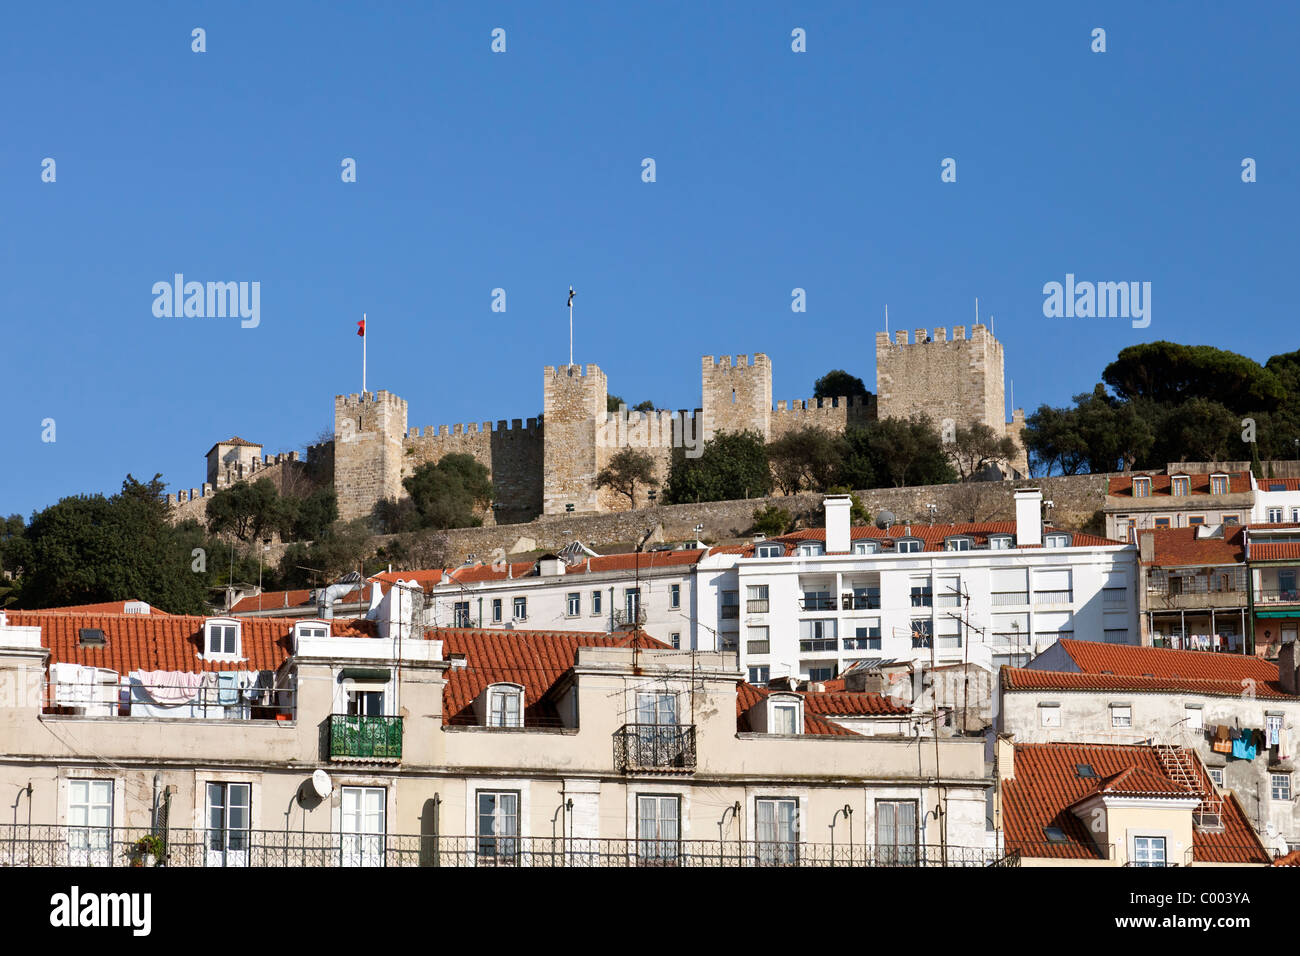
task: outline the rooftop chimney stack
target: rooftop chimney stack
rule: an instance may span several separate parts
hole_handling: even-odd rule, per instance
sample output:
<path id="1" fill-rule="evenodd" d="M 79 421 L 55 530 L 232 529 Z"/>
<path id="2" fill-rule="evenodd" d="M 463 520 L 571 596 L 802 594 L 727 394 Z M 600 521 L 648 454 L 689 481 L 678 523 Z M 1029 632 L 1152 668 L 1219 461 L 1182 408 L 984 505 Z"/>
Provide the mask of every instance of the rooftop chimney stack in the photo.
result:
<path id="1" fill-rule="evenodd" d="M 826 554 L 850 552 L 850 520 L 852 500 L 850 495 L 829 495 L 824 498 L 825 518 L 825 544 Z"/>
<path id="2" fill-rule="evenodd" d="M 1015 489 L 1016 531 L 1017 547 L 1023 547 L 1029 545 L 1041 545 L 1043 541 L 1042 526 L 1042 494 L 1039 488 Z"/>

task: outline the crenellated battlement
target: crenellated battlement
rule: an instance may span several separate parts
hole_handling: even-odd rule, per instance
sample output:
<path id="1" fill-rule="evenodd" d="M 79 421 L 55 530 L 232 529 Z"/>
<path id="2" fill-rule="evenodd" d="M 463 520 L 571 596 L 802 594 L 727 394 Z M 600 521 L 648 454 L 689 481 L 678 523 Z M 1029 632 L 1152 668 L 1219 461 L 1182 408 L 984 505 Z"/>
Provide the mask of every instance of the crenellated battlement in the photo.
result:
<path id="1" fill-rule="evenodd" d="M 845 396 L 790 400 L 789 402 L 781 400 L 776 403 L 775 412 L 812 411 L 823 409 L 842 408 L 868 408 L 872 403 L 867 396 Z"/>
<path id="2" fill-rule="evenodd" d="M 747 354 L 740 354 L 733 356 L 729 355 L 715 356 L 703 356 L 702 363 L 705 370 L 718 370 L 731 369 L 736 370 L 762 368 L 770 369 L 771 365 L 769 357 L 764 353 L 755 353 L 751 356 Z"/>
<path id="3" fill-rule="evenodd" d="M 405 411 L 407 407 L 407 401 L 384 389 L 378 392 L 353 393 L 345 395 L 335 395 L 335 402 L 336 411 L 340 409 L 357 409 L 373 405 L 384 405 Z"/>
<path id="4" fill-rule="evenodd" d="M 606 380 L 605 374 L 596 364 L 589 364 L 584 367 L 577 364 L 572 365 L 552 366 L 544 366 L 544 376 L 549 379 L 560 381 L 574 379 L 589 381 L 593 384 L 598 380 L 602 382 Z"/>
<path id="5" fill-rule="evenodd" d="M 540 433 L 540 426 L 537 418 L 498 420 L 494 425 L 492 421 L 476 422 L 450 425 L 427 426 L 423 428 L 413 427 L 408 428 L 407 440 L 428 439 L 465 435 L 491 434 L 507 438 L 520 437 L 537 437 Z"/>
<path id="6" fill-rule="evenodd" d="M 968 329 L 963 325 L 951 327 L 951 334 L 947 327 L 939 327 L 932 330 L 920 328 L 911 333 L 906 330 L 895 330 L 891 341 L 890 334 L 882 331 L 876 333 L 877 352 L 890 346 L 919 346 L 957 342 L 987 342 L 998 349 L 1002 347 L 984 324 L 978 323 Z"/>

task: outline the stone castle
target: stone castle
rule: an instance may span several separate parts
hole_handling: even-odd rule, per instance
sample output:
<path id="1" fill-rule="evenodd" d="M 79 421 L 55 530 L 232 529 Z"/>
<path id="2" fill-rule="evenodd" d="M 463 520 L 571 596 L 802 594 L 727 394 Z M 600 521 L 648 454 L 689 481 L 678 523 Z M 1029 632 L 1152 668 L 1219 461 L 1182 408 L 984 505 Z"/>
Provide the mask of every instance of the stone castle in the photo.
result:
<path id="1" fill-rule="evenodd" d="M 1010 425 L 1005 420 L 1002 345 L 980 324 L 966 328 L 917 330 L 914 342 L 906 332 L 876 335 L 877 408 L 862 398 L 828 398 L 772 402 L 772 367 L 767 354 L 702 357 L 702 406 L 689 411 L 607 412 L 608 383 L 597 365 L 544 367 L 542 418 L 419 428 L 408 426 L 408 402 L 388 391 L 335 396 L 334 441 L 310 447 L 305 462 L 298 455 L 260 456 L 260 445 L 236 438 L 216 444 L 208 454 L 208 481 L 202 490 L 176 496 L 184 514 L 186 506 L 235 481 L 265 476 L 277 478 L 282 490 L 300 469 L 332 476 L 342 519 L 368 515 L 380 499 L 404 497 L 402 481 L 424 462 L 435 462 L 451 452 L 468 454 L 488 468 L 495 491 L 490 523 L 525 522 L 541 514 L 594 513 L 627 509 L 626 498 L 594 487 L 595 475 L 624 447 L 649 453 L 661 483 L 666 480 L 674 445 L 696 448 L 719 432 L 752 431 L 770 441 L 804 425 L 839 432 L 873 418 L 927 414 L 941 430 L 980 421 L 999 434 L 1019 435 L 1024 411 L 1015 409 Z M 1005 468 L 1014 478 L 1027 474 L 1023 449 Z"/>

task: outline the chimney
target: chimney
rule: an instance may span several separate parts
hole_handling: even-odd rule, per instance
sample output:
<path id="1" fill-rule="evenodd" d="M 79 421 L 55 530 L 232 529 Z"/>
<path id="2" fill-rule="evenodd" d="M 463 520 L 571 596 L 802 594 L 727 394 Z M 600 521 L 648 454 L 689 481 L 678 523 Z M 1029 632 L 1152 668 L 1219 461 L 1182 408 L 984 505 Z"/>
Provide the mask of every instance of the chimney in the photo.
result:
<path id="1" fill-rule="evenodd" d="M 542 556 L 538 559 L 539 573 L 542 576 L 552 576 L 565 574 L 566 566 L 563 559 L 553 554 L 547 554 Z"/>
<path id="2" fill-rule="evenodd" d="M 1142 531 L 1139 537 L 1139 557 L 1141 562 L 1145 564 L 1149 564 L 1153 563 L 1155 559 L 1154 552 L 1154 534 L 1150 531 Z"/>
<path id="3" fill-rule="evenodd" d="M 852 500 L 850 495 L 829 495 L 824 498 L 825 518 L 826 553 L 846 553 L 850 551 L 850 517 Z"/>
<path id="4" fill-rule="evenodd" d="M 1016 542 L 1018 547 L 1030 545 L 1041 545 L 1043 540 L 1041 510 L 1042 497 L 1041 490 L 1037 488 L 1022 488 L 1014 491 L 1016 518 Z"/>
<path id="5" fill-rule="evenodd" d="M 1284 691 L 1289 694 L 1296 695 L 1300 694 L 1300 683 L 1297 679 L 1297 664 L 1296 641 L 1290 641 L 1282 645 L 1278 657 L 1279 681 Z"/>

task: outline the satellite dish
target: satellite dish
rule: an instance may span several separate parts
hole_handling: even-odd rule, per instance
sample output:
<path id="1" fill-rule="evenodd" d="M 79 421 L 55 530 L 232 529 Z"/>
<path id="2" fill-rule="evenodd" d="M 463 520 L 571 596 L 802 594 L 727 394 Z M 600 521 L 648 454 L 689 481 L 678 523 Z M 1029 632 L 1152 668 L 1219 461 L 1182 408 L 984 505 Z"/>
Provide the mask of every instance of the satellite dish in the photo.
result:
<path id="1" fill-rule="evenodd" d="M 328 774 L 322 769 L 318 769 L 313 772 L 311 779 L 312 788 L 320 799 L 328 798 L 332 791 L 332 782 Z"/>
<path id="2" fill-rule="evenodd" d="M 877 516 L 876 525 L 879 529 L 886 529 L 892 525 L 896 520 L 896 516 L 891 511 L 885 510 L 881 510 Z"/>

